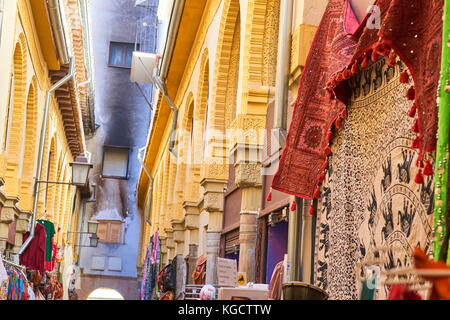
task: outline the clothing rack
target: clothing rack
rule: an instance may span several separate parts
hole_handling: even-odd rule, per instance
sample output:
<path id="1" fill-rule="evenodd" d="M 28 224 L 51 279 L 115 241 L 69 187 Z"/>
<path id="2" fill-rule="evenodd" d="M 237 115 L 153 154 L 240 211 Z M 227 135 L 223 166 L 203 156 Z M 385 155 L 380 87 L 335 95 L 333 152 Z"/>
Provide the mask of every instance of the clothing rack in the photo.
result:
<path id="1" fill-rule="evenodd" d="M 2 261 L 8 264 L 21 269 L 26 269 L 26 267 L 21 265 L 16 264 L 10 261 L 5 259 L 5 257 L 4 259 L 2 255 L 0 252 L 0 256 L 2 260 Z"/>
<path id="2" fill-rule="evenodd" d="M 14 267 L 18 268 L 20 273 L 24 277 L 26 281 L 28 281 L 28 277 L 26 275 L 24 271 L 26 268 L 26 267 L 12 262 L 4 258 L 3 257 L 1 253 L 0 252 L 0 257 L 3 262 Z"/>

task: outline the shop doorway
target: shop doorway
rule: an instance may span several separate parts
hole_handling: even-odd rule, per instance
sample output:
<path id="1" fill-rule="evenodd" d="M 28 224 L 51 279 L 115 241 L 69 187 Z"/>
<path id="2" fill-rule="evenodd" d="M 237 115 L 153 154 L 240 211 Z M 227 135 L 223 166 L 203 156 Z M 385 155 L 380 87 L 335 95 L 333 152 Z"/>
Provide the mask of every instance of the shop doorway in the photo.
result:
<path id="1" fill-rule="evenodd" d="M 288 234 L 288 222 L 284 221 L 280 221 L 274 225 L 268 227 L 267 251 L 266 266 L 266 284 L 270 283 L 273 271 L 277 263 L 284 260 L 284 256 L 287 252 Z"/>
<path id="2" fill-rule="evenodd" d="M 99 288 L 94 290 L 93 290 L 86 299 L 87 300 L 125 300 L 121 294 L 117 291 L 113 289 L 107 288 Z"/>

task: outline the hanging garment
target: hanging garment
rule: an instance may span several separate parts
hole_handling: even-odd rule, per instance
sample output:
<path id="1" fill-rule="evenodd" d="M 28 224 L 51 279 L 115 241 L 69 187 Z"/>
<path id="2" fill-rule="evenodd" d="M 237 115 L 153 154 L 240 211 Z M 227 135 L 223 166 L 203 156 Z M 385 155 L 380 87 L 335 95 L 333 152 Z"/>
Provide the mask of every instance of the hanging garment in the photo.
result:
<path id="1" fill-rule="evenodd" d="M 282 285 L 284 273 L 284 267 L 283 262 L 285 261 L 279 261 L 274 268 L 270 282 L 269 287 L 269 300 L 281 300 L 282 292 Z"/>
<path id="2" fill-rule="evenodd" d="M 434 151 L 436 144 L 437 114 L 436 101 L 436 93 L 439 75 L 438 71 L 441 51 L 442 12 L 443 0 L 378 0 L 374 3 L 380 8 L 381 22 L 380 29 L 368 27 L 369 14 L 358 27 L 353 24 L 354 19 L 346 19 L 353 12 L 349 8 L 349 2 L 344 0 L 330 0 L 318 28 L 302 74 L 293 116 L 278 170 L 273 179 L 272 188 L 307 199 L 320 198 L 320 190 L 318 186 L 323 180 L 323 172 L 328 168 L 329 141 L 333 140 L 332 125 L 338 129 L 342 126 L 342 121 L 347 118 L 347 80 L 370 60 L 376 61 L 381 56 L 389 56 L 390 64 L 398 54 L 409 69 L 412 79 L 407 95 L 418 114 L 417 135 L 411 147 L 418 150 L 420 164 L 426 152 Z M 408 77 L 402 79 L 408 81 Z"/>
<path id="3" fill-rule="evenodd" d="M 371 277 L 373 278 L 363 281 L 362 283 L 362 287 L 361 291 L 360 300 L 374 300 L 375 290 L 375 286 L 371 286 L 369 287 L 368 283 L 374 283 L 374 276 Z"/>
<path id="4" fill-rule="evenodd" d="M 7 300 L 28 300 L 28 281 L 22 271 L 12 266 L 7 269 L 8 277 L 8 285 Z"/>
<path id="5" fill-rule="evenodd" d="M 371 61 L 349 80 L 348 117 L 340 130 L 336 130 L 328 159 L 329 165 L 321 190 L 321 198 L 318 202 L 317 211 L 315 251 L 315 284 L 326 291 L 333 300 L 358 300 L 361 296 L 355 272 L 357 263 L 378 254 L 389 262 L 380 266 L 384 270 L 400 267 L 407 267 L 412 264 L 411 255 L 407 248 L 419 246 L 432 250 L 432 238 L 434 179 L 433 175 L 423 176 L 424 184 L 418 185 L 414 180 L 418 170 L 414 165 L 419 157 L 419 150 L 410 148 L 415 135 L 411 130 L 415 120 L 405 115 L 410 108 L 410 103 L 405 94 L 410 86 L 400 81 L 401 74 L 408 69 L 400 59 L 394 66 L 389 65 L 387 58 L 382 57 L 375 62 Z M 386 300 L 390 287 L 384 286 L 375 292 L 374 300 Z M 393 249 L 389 251 L 377 253 L 376 248 L 381 246 Z M 429 162 L 434 164 L 434 159 L 430 155 Z"/>
<path id="6" fill-rule="evenodd" d="M 205 253 L 198 258 L 196 262 L 196 266 L 194 271 L 192 275 L 195 284 L 205 284 L 206 276 L 206 274 L 207 254 Z"/>
<path id="7" fill-rule="evenodd" d="M 149 263 L 150 258 L 149 255 L 149 249 L 150 243 L 147 247 L 145 261 L 144 263 L 143 278 L 141 286 L 140 297 L 141 300 L 144 300 L 145 296 L 145 291 L 147 279 L 147 274 L 150 270 Z"/>
<path id="8" fill-rule="evenodd" d="M 73 255 L 72 246 L 66 244 L 64 252 L 64 256 L 65 258 L 61 264 L 62 269 L 62 274 L 63 296 L 63 300 L 69 300 L 69 288 L 71 277 L 74 271 L 73 266 Z"/>
<path id="9" fill-rule="evenodd" d="M 450 277 L 435 277 L 423 276 L 423 278 L 434 283 L 430 293 L 428 300 L 450 300 Z M 439 261 L 434 261 L 428 257 L 424 251 L 419 248 L 414 249 L 414 264 L 417 269 L 421 270 L 434 269 L 449 270 L 450 268 L 445 262 Z"/>
<path id="10" fill-rule="evenodd" d="M 7 300 L 8 290 L 8 275 L 6 270 L 3 264 L 2 258 L 0 253 L 0 300 Z"/>
<path id="11" fill-rule="evenodd" d="M 32 270 L 37 270 L 44 274 L 45 270 L 45 266 L 46 242 L 46 237 L 45 228 L 41 224 L 37 223 L 35 229 L 35 233 L 34 237 L 28 246 L 23 253 L 20 259 L 20 264 Z M 23 241 L 24 243 L 29 236 L 29 231 L 23 235 Z"/>
<path id="12" fill-rule="evenodd" d="M 407 285 L 399 284 L 395 284 L 397 285 L 392 285 L 389 292 L 388 300 L 423 300 L 422 298 L 417 292 L 409 290 L 408 286 Z"/>
<path id="13" fill-rule="evenodd" d="M 50 263 L 49 265 L 47 262 L 47 268 L 48 270 L 50 268 L 49 272 L 51 270 L 51 265 L 53 249 L 53 238 L 55 234 L 55 229 L 54 225 L 51 221 L 45 220 L 37 220 L 38 223 L 44 226 L 46 235 L 47 236 L 46 241 L 45 261 Z"/>

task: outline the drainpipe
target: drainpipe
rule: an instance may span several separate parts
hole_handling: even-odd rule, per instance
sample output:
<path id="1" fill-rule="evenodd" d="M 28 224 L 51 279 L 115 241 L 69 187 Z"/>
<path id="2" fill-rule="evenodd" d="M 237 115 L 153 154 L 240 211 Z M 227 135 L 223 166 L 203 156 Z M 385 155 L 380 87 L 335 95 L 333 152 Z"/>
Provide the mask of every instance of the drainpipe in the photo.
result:
<path id="1" fill-rule="evenodd" d="M 291 43 L 291 37 L 293 14 L 293 0 L 280 0 L 280 7 L 279 30 L 277 65 L 275 101 L 273 127 L 273 131 L 279 144 L 279 149 L 273 151 L 276 153 L 283 149 L 286 141 L 287 115 L 289 81 L 290 67 Z M 297 208 L 295 212 L 289 211 L 288 242 L 288 268 L 287 281 L 302 281 L 302 267 L 301 262 L 302 256 L 304 220 L 302 216 L 303 200 L 299 198 L 295 198 Z"/>
<path id="2" fill-rule="evenodd" d="M 147 217 L 146 215 L 146 220 L 149 225 L 153 225 L 152 224 L 149 218 L 151 213 L 151 207 L 153 191 L 154 180 L 150 173 L 148 169 L 145 165 L 144 161 L 141 157 L 142 152 L 144 152 L 146 148 L 147 147 L 142 147 L 144 148 L 139 149 L 137 158 L 141 166 L 144 170 L 148 176 L 150 180 L 150 188 L 149 199 L 149 203 L 148 208 L 149 206 Z"/>
<path id="3" fill-rule="evenodd" d="M 89 30 L 89 18 L 87 6 L 87 0 L 79 0 L 82 24 L 84 49 L 85 49 L 85 60 L 87 69 L 88 77 L 88 81 L 85 82 L 89 84 L 89 110 L 91 122 L 89 127 L 93 133 L 95 130 L 94 98 L 93 80 L 93 70 L 91 60 L 92 55 L 91 50 L 91 42 Z M 81 86 L 82 84 L 78 85 Z"/>
<path id="4" fill-rule="evenodd" d="M 169 105 L 173 113 L 171 133 L 169 145 L 169 151 L 177 158 L 179 157 L 174 149 L 176 136 L 176 130 L 178 114 L 178 110 L 170 97 L 169 97 L 165 83 L 169 68 L 170 63 L 172 59 L 174 49 L 177 35 L 180 25 L 185 4 L 185 0 L 174 0 L 167 36 L 166 44 L 162 58 L 160 69 L 155 68 L 153 74 L 148 71 L 141 59 L 140 60 L 148 77 L 152 80 L 161 92 Z"/>
<path id="5" fill-rule="evenodd" d="M 168 94 L 167 89 L 165 84 L 161 79 L 156 73 L 156 68 L 153 76 L 154 82 L 162 93 L 173 112 L 172 124 L 170 140 L 169 145 L 169 151 L 177 158 L 179 157 L 178 156 L 175 150 L 174 151 L 176 136 L 176 130 L 178 115 L 178 110 Z"/>
<path id="6" fill-rule="evenodd" d="M 279 31 L 277 63 L 275 97 L 273 128 L 276 132 L 280 148 L 283 149 L 286 138 L 287 119 L 286 119 L 288 99 L 290 65 L 291 43 L 291 35 L 293 11 L 293 0 L 281 0 L 280 5 Z"/>
<path id="7" fill-rule="evenodd" d="M 63 65 L 68 64 L 70 59 L 66 43 L 67 43 L 65 35 L 63 28 L 62 15 L 60 9 L 60 5 L 59 0 L 47 0 L 49 17 L 50 19 L 54 37 L 56 46 L 60 61 Z"/>
<path id="8" fill-rule="evenodd" d="M 18 253 L 19 257 L 23 253 L 30 243 L 34 237 L 35 232 L 37 209 L 38 211 L 38 206 L 40 187 L 40 183 L 39 181 L 42 175 L 43 166 L 43 162 L 45 142 L 45 136 L 47 128 L 49 109 L 51 97 L 53 92 L 73 77 L 74 73 L 74 64 L 75 60 L 73 56 L 70 56 L 70 66 L 69 73 L 63 78 L 59 80 L 56 84 L 51 87 L 47 93 L 45 105 L 44 110 L 43 121 L 41 127 L 39 150 L 38 157 L 38 161 L 36 171 L 35 179 L 36 179 L 34 191 L 34 201 L 32 217 L 31 224 L 31 228 L 30 235 L 25 242 L 21 247 Z"/>

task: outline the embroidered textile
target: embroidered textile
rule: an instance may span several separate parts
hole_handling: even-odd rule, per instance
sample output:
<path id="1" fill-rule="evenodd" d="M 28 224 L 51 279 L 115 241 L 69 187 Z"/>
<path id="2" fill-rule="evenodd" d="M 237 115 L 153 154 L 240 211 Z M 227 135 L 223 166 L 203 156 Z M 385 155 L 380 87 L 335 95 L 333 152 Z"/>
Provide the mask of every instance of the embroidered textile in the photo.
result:
<path id="1" fill-rule="evenodd" d="M 410 129 L 414 120 L 406 115 L 409 106 L 405 93 L 409 86 L 399 82 L 399 74 L 405 70 L 405 65 L 400 61 L 393 67 L 388 65 L 386 57 L 370 64 L 350 80 L 348 116 L 341 129 L 337 131 L 331 147 L 332 154 L 329 158 L 329 166 L 322 189 L 322 196 L 317 209 L 315 260 L 315 284 L 329 293 L 329 299 L 358 299 L 361 295 L 355 270 L 357 263 L 377 254 L 375 248 L 386 246 L 393 249 L 379 254 L 388 261 L 382 268 L 386 269 L 411 266 L 412 249 L 419 246 L 429 252 L 432 246 L 432 224 L 434 181 L 433 176 L 424 176 L 425 183 L 420 185 L 414 183 L 414 177 L 419 168 L 413 166 L 419 155 L 417 150 L 410 147 L 415 134 Z M 388 287 L 383 287 L 375 291 L 374 300 L 385 299 L 388 293 Z"/>
<path id="2" fill-rule="evenodd" d="M 346 109 L 348 80 L 361 65 L 366 66 L 369 55 L 373 60 L 386 55 L 390 56 L 389 63 L 398 55 L 408 67 L 414 82 L 412 89 L 408 91 L 409 100 L 415 100 L 418 117 L 418 136 L 414 147 L 419 149 L 419 161 L 423 160 L 424 153 L 434 150 L 436 146 L 437 115 L 436 110 L 436 94 L 441 45 L 442 15 L 442 0 L 379 0 L 375 2 L 381 12 L 381 29 L 366 27 L 369 14 L 355 31 L 351 27 L 351 13 L 348 9 L 349 1 L 339 0 L 330 0 L 317 31 L 302 74 L 292 121 L 277 173 L 273 178 L 272 188 L 307 199 L 320 198 L 317 187 L 321 180 L 321 175 L 328 165 L 326 149 L 333 135 L 329 130 L 334 125 L 338 130 L 341 125 L 341 121 L 347 117 Z M 403 116 L 407 117 L 409 108 Z"/>

